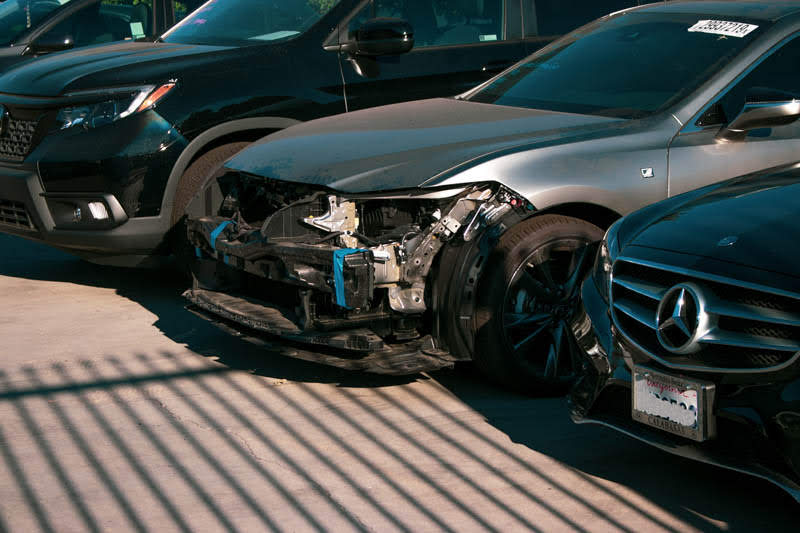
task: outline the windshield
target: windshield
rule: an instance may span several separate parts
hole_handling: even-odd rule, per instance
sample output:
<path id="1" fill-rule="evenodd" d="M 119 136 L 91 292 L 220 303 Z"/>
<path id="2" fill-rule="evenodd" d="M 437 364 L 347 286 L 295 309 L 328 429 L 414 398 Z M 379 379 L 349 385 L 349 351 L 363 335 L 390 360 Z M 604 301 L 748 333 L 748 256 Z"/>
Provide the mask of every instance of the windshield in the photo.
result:
<path id="1" fill-rule="evenodd" d="M 188 17 L 164 35 L 162 41 L 173 43 L 230 46 L 242 46 L 289 39 L 305 31 L 337 4 L 339 0 L 209 0 Z"/>
<path id="2" fill-rule="evenodd" d="M 647 13 L 628 13 L 593 25 L 562 40 L 536 54 L 513 70 L 497 78 L 482 89 L 467 98 L 472 101 L 502 105 L 625 118 L 641 118 L 663 110 L 684 98 L 730 61 L 763 32 L 767 23 L 763 21 L 717 21 L 706 15 Z"/>
<path id="3" fill-rule="evenodd" d="M 7 46 L 15 42 L 24 33 L 33 28 L 48 15 L 61 6 L 69 2 L 71 0 L 6 0 L 0 2 L 0 45 Z"/>

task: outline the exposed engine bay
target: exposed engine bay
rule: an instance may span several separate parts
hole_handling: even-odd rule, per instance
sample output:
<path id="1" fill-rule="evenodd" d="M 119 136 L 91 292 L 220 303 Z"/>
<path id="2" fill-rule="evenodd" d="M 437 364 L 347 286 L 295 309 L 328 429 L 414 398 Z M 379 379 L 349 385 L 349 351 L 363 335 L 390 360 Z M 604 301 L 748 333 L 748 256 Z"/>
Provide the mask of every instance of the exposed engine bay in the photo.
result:
<path id="1" fill-rule="evenodd" d="M 472 185 L 448 190 L 417 190 L 395 194 L 347 195 L 305 185 L 271 180 L 230 171 L 220 177 L 193 200 L 187 221 L 187 234 L 196 256 L 193 267 L 194 288 L 185 293 L 197 312 L 213 320 L 222 319 L 228 326 L 241 327 L 338 352 L 306 357 L 331 364 L 383 373 L 405 374 L 452 365 L 455 359 L 432 326 L 434 313 L 444 312 L 443 306 L 432 302 L 432 279 L 443 246 L 468 244 L 513 213 L 523 216 L 533 208 L 524 198 L 497 184 Z"/>

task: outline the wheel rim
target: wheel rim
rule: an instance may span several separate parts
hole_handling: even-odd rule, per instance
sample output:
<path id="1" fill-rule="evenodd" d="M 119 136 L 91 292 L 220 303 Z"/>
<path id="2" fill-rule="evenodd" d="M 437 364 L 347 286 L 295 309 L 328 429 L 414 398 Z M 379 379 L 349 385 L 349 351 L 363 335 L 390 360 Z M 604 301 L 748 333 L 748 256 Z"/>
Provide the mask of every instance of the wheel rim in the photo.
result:
<path id="1" fill-rule="evenodd" d="M 556 382 L 568 382 L 574 378 L 577 370 L 576 347 L 570 324 L 579 303 L 581 284 L 586 275 L 591 258 L 589 241 L 578 238 L 564 238 L 551 241 L 535 249 L 517 267 L 507 287 L 503 301 L 502 328 L 506 347 L 520 364 L 535 375 Z"/>

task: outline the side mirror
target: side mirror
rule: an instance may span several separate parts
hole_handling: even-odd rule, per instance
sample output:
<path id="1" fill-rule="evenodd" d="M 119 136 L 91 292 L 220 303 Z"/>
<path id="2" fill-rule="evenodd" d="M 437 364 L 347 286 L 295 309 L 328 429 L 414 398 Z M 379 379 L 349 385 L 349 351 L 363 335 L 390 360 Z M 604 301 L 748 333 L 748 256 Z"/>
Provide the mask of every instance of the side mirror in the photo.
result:
<path id="1" fill-rule="evenodd" d="M 742 140 L 749 130 L 787 125 L 800 119 L 800 100 L 788 100 L 773 102 L 758 102 L 746 103 L 739 115 L 718 133 L 718 137 L 727 140 Z"/>
<path id="2" fill-rule="evenodd" d="M 67 50 L 73 48 L 74 44 L 72 36 L 62 36 L 59 40 L 46 35 L 32 43 L 24 50 L 24 55 L 36 55 Z"/>
<path id="3" fill-rule="evenodd" d="M 405 53 L 411 50 L 414 44 L 413 28 L 407 21 L 397 18 L 377 18 L 366 21 L 355 33 L 353 52 L 357 55 L 370 56 L 397 55 Z"/>

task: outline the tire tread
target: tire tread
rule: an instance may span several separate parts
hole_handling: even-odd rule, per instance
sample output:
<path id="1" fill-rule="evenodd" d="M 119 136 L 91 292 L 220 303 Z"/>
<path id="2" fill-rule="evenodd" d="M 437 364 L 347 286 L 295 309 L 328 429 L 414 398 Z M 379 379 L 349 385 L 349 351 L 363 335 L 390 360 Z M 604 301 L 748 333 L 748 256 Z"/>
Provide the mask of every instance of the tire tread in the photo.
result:
<path id="1" fill-rule="evenodd" d="M 502 302 L 507 286 L 520 261 L 524 260 L 536 247 L 559 236 L 582 236 L 592 240 L 600 240 L 604 231 L 588 222 L 577 218 L 553 214 L 544 214 L 526 220 L 509 229 L 502 237 L 490 256 L 489 263 L 478 287 L 478 300 L 474 315 L 476 336 L 473 358 L 476 365 L 488 378 L 505 388 L 531 395 L 551 395 L 565 392 L 564 384 L 550 381 L 538 376 L 531 375 L 508 354 L 504 353 L 505 345 L 496 321 L 502 316 Z"/>

